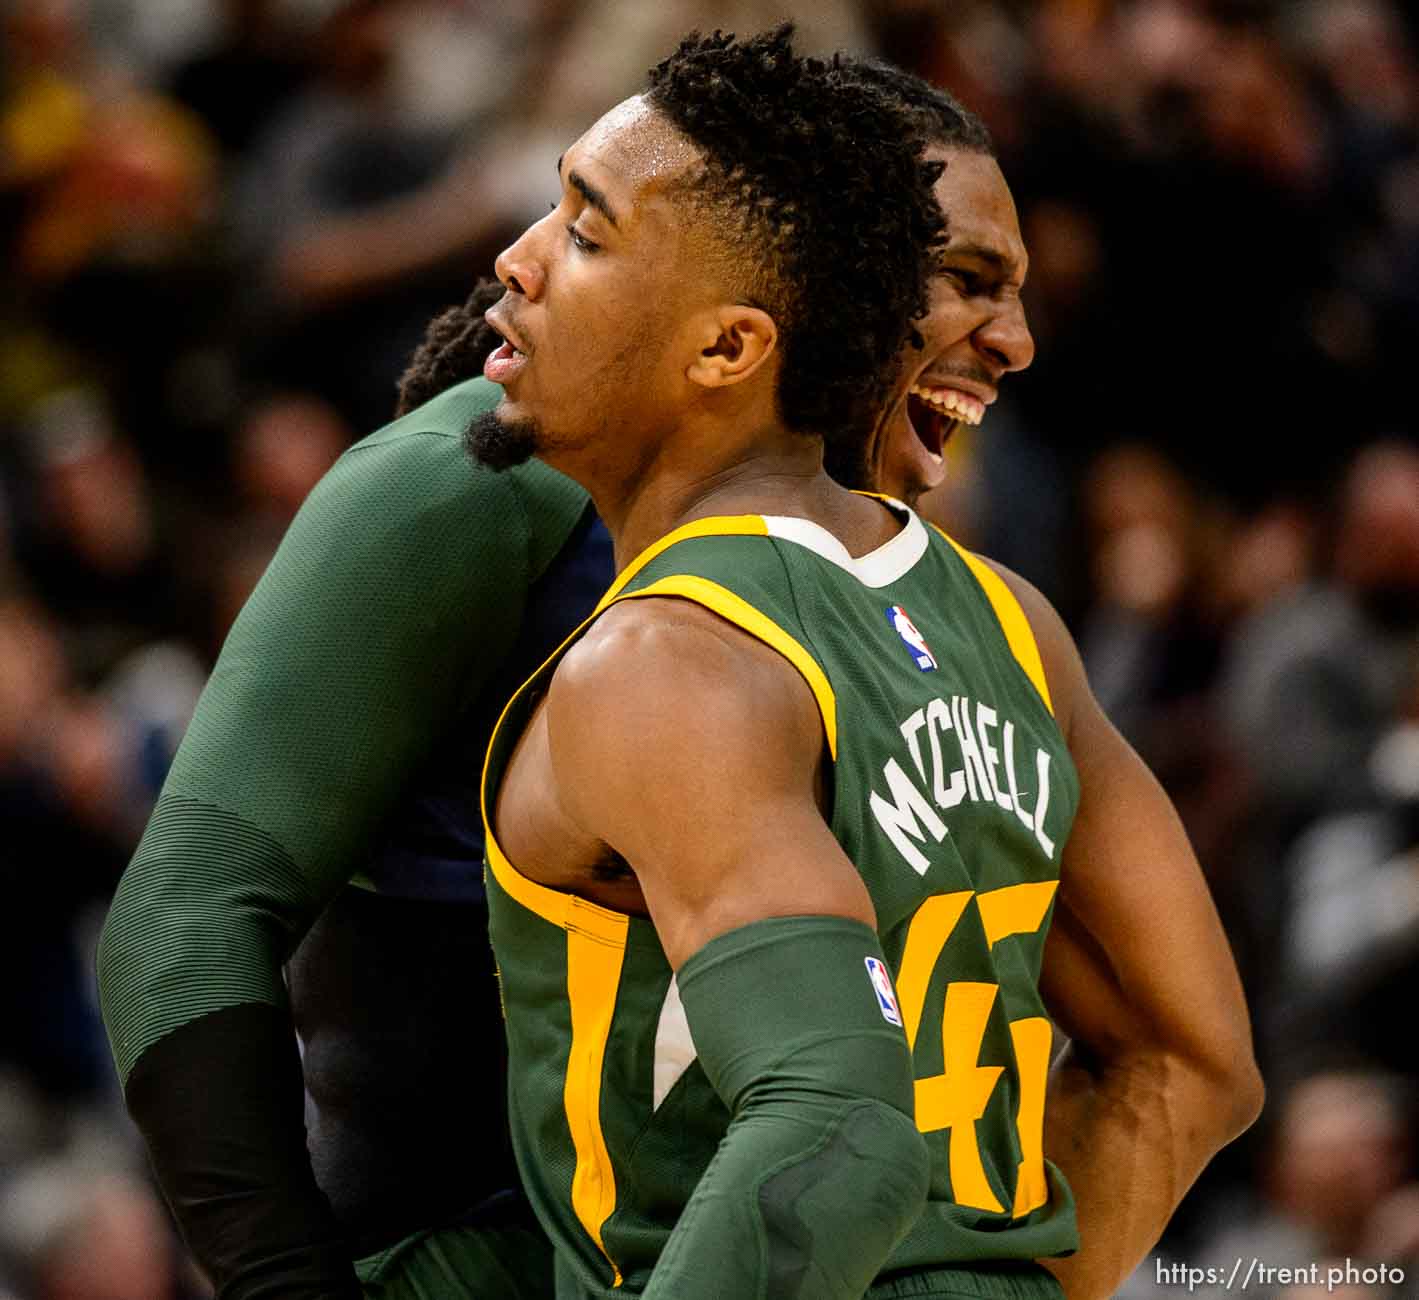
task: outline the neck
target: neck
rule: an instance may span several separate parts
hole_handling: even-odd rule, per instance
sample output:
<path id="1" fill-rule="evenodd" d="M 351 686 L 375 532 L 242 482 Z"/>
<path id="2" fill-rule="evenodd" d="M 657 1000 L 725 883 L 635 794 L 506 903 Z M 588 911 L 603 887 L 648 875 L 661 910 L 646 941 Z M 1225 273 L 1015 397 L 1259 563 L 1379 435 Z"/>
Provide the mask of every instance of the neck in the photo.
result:
<path id="1" fill-rule="evenodd" d="M 621 571 L 645 549 L 679 527 L 702 518 L 751 514 L 785 515 L 813 520 L 837 536 L 853 555 L 864 554 L 891 538 L 901 525 L 877 503 L 840 487 L 822 468 L 818 445 L 802 438 L 806 450 L 794 446 L 787 454 L 760 452 L 712 469 L 674 469 L 663 465 L 635 478 L 616 478 L 601 482 L 575 468 L 558 465 L 586 487 L 613 540 L 617 572 Z"/>
<path id="2" fill-rule="evenodd" d="M 663 536 L 688 523 L 709 517 L 754 514 L 785 514 L 811 518 L 824 523 L 833 515 L 834 497 L 844 494 L 819 467 L 784 466 L 757 457 L 707 474 L 675 481 L 653 480 L 642 484 L 633 494 L 609 499 L 593 491 L 593 498 L 613 538 L 618 571 Z"/>

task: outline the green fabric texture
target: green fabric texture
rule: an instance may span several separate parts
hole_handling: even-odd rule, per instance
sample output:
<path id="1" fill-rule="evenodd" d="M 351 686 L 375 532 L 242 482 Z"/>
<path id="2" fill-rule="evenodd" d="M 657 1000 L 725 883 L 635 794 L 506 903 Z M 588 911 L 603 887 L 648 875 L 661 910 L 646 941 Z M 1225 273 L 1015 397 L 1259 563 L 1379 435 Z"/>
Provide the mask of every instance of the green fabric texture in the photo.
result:
<path id="1" fill-rule="evenodd" d="M 866 961 L 885 962 L 877 937 L 867 925 L 842 918 L 809 916 L 764 920 L 718 937 L 683 965 L 677 976 L 685 1011 L 705 1071 L 733 1112 L 733 1121 L 668 1242 L 645 1293 L 647 1300 L 697 1300 L 723 1296 L 857 1300 L 924 1206 L 930 1170 L 926 1147 L 914 1124 L 911 1060 L 901 1026 L 889 1022 L 878 1002 Z"/>
<path id="2" fill-rule="evenodd" d="M 868 1290 L 865 1300 L 1064 1300 L 1065 1292 L 1057 1279 L 1039 1264 L 1021 1261 L 978 1266 L 971 1268 L 947 1268 L 903 1275 L 875 1285 Z"/>
<path id="3" fill-rule="evenodd" d="M 513 1225 L 482 1225 L 420 1232 L 375 1255 L 356 1262 L 355 1268 L 367 1300 L 552 1300 L 554 1286 L 551 1245 L 536 1228 Z"/>
<path id="4" fill-rule="evenodd" d="M 285 1004 L 280 966 L 330 898 L 355 873 L 371 838 L 417 764 L 507 652 L 518 627 L 528 586 L 557 553 L 583 512 L 587 498 L 573 483 L 536 462 L 499 475 L 471 463 L 459 437 L 469 418 L 495 404 L 502 390 L 480 378 L 459 386 L 351 448 L 311 494 L 230 634 L 164 786 L 150 825 L 120 885 L 102 936 L 98 964 L 103 1011 L 121 1080 L 149 1045 L 199 1015 L 250 1000 Z"/>
<path id="5" fill-rule="evenodd" d="M 809 916 L 765 919 L 721 935 L 687 959 L 675 978 L 700 1060 L 712 1084 L 732 1111 L 763 1101 L 763 1090 L 803 1088 L 807 1094 L 847 1095 L 883 1101 L 910 1118 L 914 1109 L 911 1059 L 901 1027 L 888 1021 L 880 1010 L 865 960 L 884 961 L 877 935 L 866 925 L 843 917 Z"/>

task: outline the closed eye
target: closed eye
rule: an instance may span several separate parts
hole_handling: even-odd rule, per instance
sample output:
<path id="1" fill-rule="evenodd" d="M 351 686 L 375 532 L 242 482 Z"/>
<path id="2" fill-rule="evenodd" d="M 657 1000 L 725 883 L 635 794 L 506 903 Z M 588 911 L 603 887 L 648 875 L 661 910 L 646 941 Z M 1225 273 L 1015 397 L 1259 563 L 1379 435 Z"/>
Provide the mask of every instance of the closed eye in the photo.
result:
<path id="1" fill-rule="evenodd" d="M 572 225 L 567 225 L 567 231 L 574 245 L 581 251 L 588 254 L 598 252 L 601 246 L 590 240 L 583 235 Z"/>
<path id="2" fill-rule="evenodd" d="M 569 224 L 566 228 L 570 238 L 579 251 L 590 254 L 600 251 L 601 246 L 588 238 L 578 231 L 573 224 Z M 559 201 L 551 201 L 549 205 L 549 212 L 556 212 L 560 205 Z"/>

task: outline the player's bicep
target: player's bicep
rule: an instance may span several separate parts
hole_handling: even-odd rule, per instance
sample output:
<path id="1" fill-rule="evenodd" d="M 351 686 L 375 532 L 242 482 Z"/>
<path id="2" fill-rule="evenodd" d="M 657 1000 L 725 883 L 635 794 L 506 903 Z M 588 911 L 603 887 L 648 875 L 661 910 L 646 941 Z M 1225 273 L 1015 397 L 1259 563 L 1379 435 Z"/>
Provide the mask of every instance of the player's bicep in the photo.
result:
<path id="1" fill-rule="evenodd" d="M 628 602 L 609 612 L 559 669 L 548 702 L 548 735 L 559 798 L 583 829 L 618 852 L 634 870 L 668 957 L 675 966 L 711 939 L 750 922 L 776 916 L 837 915 L 874 923 L 866 887 L 825 823 L 816 790 L 824 758 L 824 731 L 814 696 L 795 669 L 775 651 L 689 601 L 653 599 Z"/>
<path id="2" fill-rule="evenodd" d="M 1250 1051 L 1248 1020 L 1233 959 L 1203 875 L 1172 804 L 1144 764 L 1090 701 L 1076 728 L 1072 748 L 1080 771 L 1081 803 L 1063 858 L 1056 917 L 1073 951 L 1061 944 L 1047 950 L 1042 986 L 1048 1003 L 1078 1036 L 1101 1047 L 1142 1040 L 1180 1054 L 1201 1065 L 1227 1065 Z"/>

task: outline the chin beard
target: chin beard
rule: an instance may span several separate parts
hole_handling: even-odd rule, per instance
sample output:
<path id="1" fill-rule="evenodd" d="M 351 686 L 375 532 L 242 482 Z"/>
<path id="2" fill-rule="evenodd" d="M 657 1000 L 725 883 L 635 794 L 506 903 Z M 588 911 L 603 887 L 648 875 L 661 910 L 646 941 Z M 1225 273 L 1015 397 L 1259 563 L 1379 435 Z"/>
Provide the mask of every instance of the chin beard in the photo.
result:
<path id="1" fill-rule="evenodd" d="M 463 432 L 463 444 L 466 451 L 479 463 L 497 472 L 525 463 L 538 449 L 540 429 L 533 419 L 503 420 L 491 409 L 473 418 Z"/>

